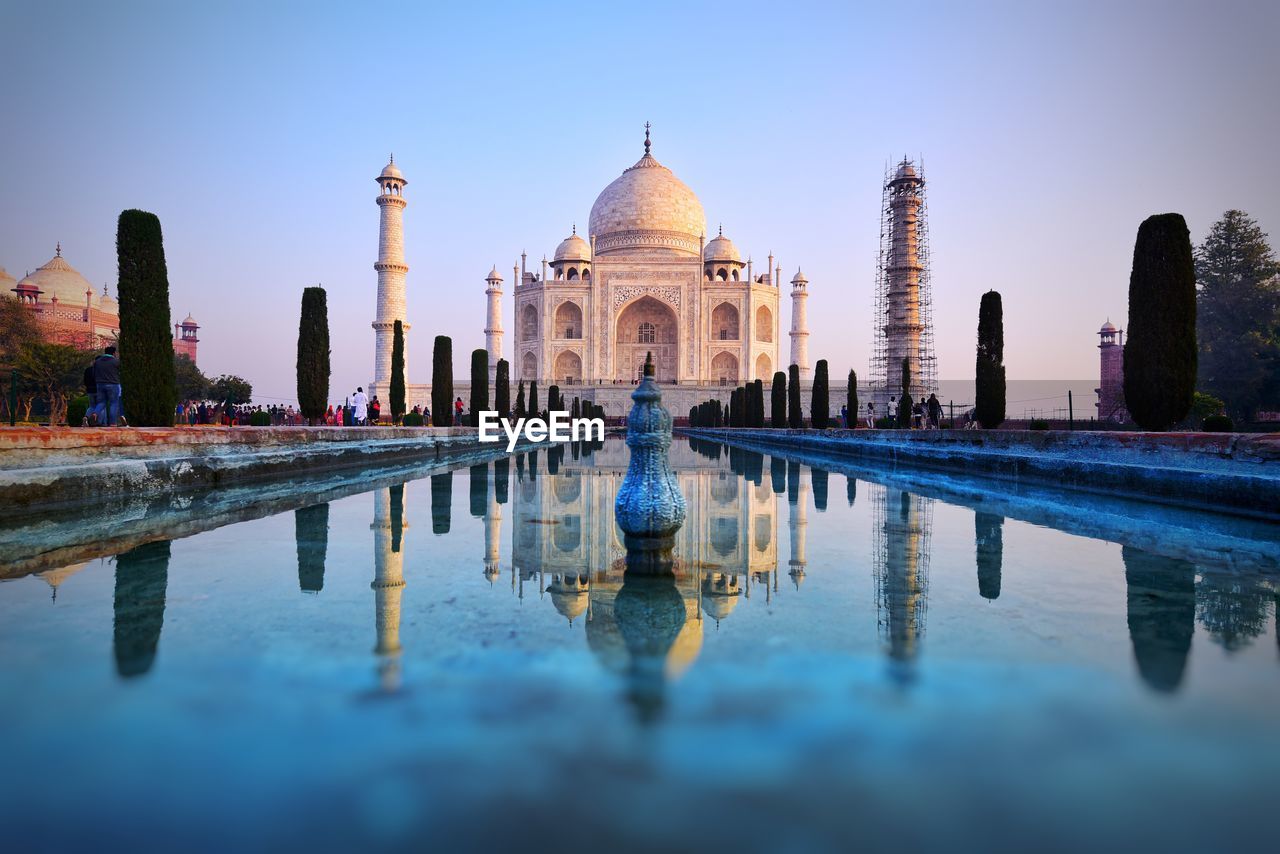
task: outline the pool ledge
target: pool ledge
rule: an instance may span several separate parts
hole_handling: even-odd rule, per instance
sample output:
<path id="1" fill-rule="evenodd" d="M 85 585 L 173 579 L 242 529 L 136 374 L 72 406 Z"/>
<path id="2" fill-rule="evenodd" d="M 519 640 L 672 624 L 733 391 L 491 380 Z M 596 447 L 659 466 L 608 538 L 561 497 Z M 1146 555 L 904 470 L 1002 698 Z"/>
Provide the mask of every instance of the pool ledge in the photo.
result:
<path id="1" fill-rule="evenodd" d="M 303 427 L 94 428 L 23 427 L 0 429 L 0 511 L 12 518 L 124 495 L 156 495 L 181 490 L 215 487 L 256 480 L 344 469 L 359 470 L 400 463 L 490 458 L 505 454 L 505 444 L 480 443 L 473 428 L 357 428 Z"/>
<path id="2" fill-rule="evenodd" d="M 679 432 L 769 452 L 793 449 L 848 458 L 972 474 L 1015 481 L 1037 481 L 1067 488 L 1126 495 L 1161 502 L 1265 519 L 1280 519 L 1280 434 L 1243 434 L 957 430 L 953 431 L 720 429 L 684 428 Z"/>

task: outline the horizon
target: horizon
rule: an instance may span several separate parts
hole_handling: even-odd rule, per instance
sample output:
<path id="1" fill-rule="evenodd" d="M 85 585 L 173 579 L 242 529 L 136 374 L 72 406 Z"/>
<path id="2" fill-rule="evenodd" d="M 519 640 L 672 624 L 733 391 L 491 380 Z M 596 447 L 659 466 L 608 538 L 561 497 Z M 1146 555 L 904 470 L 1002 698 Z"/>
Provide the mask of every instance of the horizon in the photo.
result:
<path id="1" fill-rule="evenodd" d="M 971 381 L 979 295 L 990 288 L 1002 292 L 1009 380 L 1098 377 L 1097 330 L 1107 318 L 1127 330 L 1127 286 L 1134 237 L 1144 217 L 1172 209 L 1185 215 L 1197 245 L 1226 209 L 1242 208 L 1272 234 L 1280 222 L 1280 168 L 1271 157 L 1228 171 L 1242 140 L 1276 138 L 1280 117 L 1258 107 L 1280 66 L 1265 40 L 1280 20 L 1276 9 L 1115 9 L 1098 4 L 1052 11 L 997 4 L 976 11 L 941 8 L 913 18 L 913 66 L 898 68 L 897 13 L 811 4 L 781 18 L 762 5 L 679 7 L 654 2 L 644 18 L 589 6 L 589 12 L 504 7 L 483 23 L 456 9 L 402 9 L 393 41 L 367 28 L 364 9 L 329 8 L 300 19 L 281 8 L 168 9 L 135 4 L 122 11 L 56 3 L 4 10 L 5 29 L 28 41 L 54 31 L 39 62 L 19 63 L 11 76 L 9 153 L 0 169 L 5 204 L 0 262 L 16 279 L 53 257 L 53 246 L 96 287 L 115 281 L 114 220 L 126 208 L 150 209 L 164 225 L 173 321 L 192 313 L 201 324 L 199 365 L 206 373 L 243 375 L 262 404 L 291 402 L 299 299 L 304 286 L 322 283 L 330 295 L 334 400 L 372 379 L 378 172 L 392 151 L 407 179 L 408 379 L 426 381 L 436 333 L 454 338 L 455 373 L 465 380 L 466 352 L 483 346 L 485 273 L 494 265 L 506 277 L 525 249 L 533 266 L 586 217 L 597 194 L 640 156 L 645 121 L 653 122 L 653 153 L 701 198 L 708 220 L 761 265 L 772 250 L 788 279 L 801 266 L 810 280 L 810 359 L 828 359 L 837 384 L 851 367 L 864 377 L 870 353 L 880 190 L 885 164 L 904 153 L 922 158 L 927 181 L 938 375 L 945 382 Z M 671 20 L 688 23 L 691 44 L 723 17 L 732 8 L 744 46 L 691 50 L 671 33 Z M 574 41 L 583 51 L 554 50 L 559 21 L 577 14 L 591 23 Z M 513 331 L 513 283 L 503 283 L 503 327 Z M 603 38 L 616 62 L 586 64 Z M 786 287 L 779 326 L 790 328 Z"/>

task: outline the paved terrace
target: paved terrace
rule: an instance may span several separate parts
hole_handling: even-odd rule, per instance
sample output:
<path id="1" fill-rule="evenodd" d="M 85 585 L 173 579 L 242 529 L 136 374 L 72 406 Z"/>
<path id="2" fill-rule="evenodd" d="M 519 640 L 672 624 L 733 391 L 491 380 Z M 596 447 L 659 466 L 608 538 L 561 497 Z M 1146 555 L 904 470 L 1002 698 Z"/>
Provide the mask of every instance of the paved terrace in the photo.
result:
<path id="1" fill-rule="evenodd" d="M 230 485 L 271 478 L 292 478 L 320 472 L 348 470 L 357 478 L 364 469 L 408 463 L 465 462 L 504 455 L 506 443 L 480 444 L 473 428 L 196 427 L 192 428 L 97 428 L 25 427 L 0 429 L 0 512 L 9 518 L 36 514 L 119 496 L 144 496 Z"/>
<path id="2" fill-rule="evenodd" d="M 938 431 L 811 429 L 804 430 L 683 428 L 680 432 L 767 452 L 793 449 L 831 457 L 963 473 L 1014 481 L 1027 481 L 1267 519 L 1280 519 L 1280 434 L 942 430 Z"/>

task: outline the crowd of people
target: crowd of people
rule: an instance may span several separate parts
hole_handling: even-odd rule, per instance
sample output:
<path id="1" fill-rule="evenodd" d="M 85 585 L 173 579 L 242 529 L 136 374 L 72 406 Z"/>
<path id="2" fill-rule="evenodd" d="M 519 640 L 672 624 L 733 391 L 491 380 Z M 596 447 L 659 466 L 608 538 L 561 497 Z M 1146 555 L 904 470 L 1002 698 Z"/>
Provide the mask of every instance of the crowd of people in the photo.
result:
<path id="1" fill-rule="evenodd" d="M 943 417 L 943 406 L 935 394 L 930 394 L 927 400 L 913 403 L 910 410 L 908 429 L 941 429 Z M 887 404 L 883 415 L 878 415 L 874 402 L 868 402 L 863 420 L 867 428 L 876 428 L 877 418 L 885 418 L 895 425 L 901 423 L 900 408 L 904 403 L 895 396 L 891 396 Z M 841 421 L 844 428 L 856 427 L 857 413 L 849 414 L 847 406 L 841 408 Z"/>

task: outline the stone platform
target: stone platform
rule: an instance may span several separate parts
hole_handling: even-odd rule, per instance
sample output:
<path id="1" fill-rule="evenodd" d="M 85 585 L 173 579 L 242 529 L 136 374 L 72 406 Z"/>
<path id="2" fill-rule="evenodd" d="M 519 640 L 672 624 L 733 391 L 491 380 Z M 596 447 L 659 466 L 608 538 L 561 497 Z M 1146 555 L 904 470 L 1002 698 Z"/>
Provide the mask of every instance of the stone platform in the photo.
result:
<path id="1" fill-rule="evenodd" d="M 831 457 L 970 474 L 1013 481 L 1031 481 L 1061 487 L 1272 520 L 1280 519 L 1280 434 L 1177 433 L 949 430 L 933 431 L 877 430 L 698 429 L 680 430 L 690 436 L 718 440 L 759 451 L 784 453 L 789 449 Z"/>
<path id="2" fill-rule="evenodd" d="M 317 472 L 349 470 L 357 477 L 362 470 L 398 464 L 485 459 L 505 454 L 505 443 L 480 444 L 473 428 L 196 427 L 190 428 L 95 428 L 34 427 L 0 429 L 0 514 L 11 519 L 120 496 L 152 496 L 178 491 L 225 486 L 263 479 L 296 477 Z"/>

